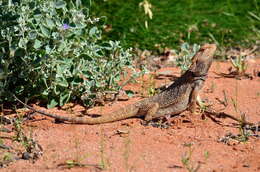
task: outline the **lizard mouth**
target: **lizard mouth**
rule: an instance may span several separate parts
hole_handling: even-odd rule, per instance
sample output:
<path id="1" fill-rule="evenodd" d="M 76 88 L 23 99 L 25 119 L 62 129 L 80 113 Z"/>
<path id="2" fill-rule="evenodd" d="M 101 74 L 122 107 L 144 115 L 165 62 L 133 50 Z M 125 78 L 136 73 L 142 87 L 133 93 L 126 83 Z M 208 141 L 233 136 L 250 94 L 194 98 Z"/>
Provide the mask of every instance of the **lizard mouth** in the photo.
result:
<path id="1" fill-rule="evenodd" d="M 195 80 L 201 80 L 205 81 L 207 76 L 207 74 L 199 74 L 195 72 L 191 72 L 192 76 L 194 79 Z"/>

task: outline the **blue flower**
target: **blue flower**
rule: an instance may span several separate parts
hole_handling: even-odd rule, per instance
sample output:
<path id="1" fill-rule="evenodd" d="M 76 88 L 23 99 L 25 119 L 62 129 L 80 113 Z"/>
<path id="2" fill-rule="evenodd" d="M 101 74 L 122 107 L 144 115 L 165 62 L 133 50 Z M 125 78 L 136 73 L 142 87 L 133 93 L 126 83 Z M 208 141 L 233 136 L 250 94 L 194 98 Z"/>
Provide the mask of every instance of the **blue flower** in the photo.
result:
<path id="1" fill-rule="evenodd" d="M 70 28 L 71 27 L 67 24 L 63 24 L 62 29 L 66 30 Z"/>

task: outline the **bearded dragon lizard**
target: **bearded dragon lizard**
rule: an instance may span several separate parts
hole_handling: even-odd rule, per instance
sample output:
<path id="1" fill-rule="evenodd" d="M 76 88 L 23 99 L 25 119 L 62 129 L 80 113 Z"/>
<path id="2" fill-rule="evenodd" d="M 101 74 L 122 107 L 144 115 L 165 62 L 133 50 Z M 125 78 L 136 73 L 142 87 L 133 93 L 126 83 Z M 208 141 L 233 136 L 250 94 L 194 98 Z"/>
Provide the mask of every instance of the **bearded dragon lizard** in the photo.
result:
<path id="1" fill-rule="evenodd" d="M 132 117 L 138 117 L 143 116 L 146 121 L 152 120 L 152 119 L 167 115 L 171 115 L 178 114 L 188 109 L 194 112 L 196 107 L 196 99 L 198 95 L 199 91 L 203 87 L 205 79 L 207 78 L 207 74 L 213 60 L 213 56 L 215 52 L 216 48 L 216 44 L 204 44 L 200 49 L 193 57 L 192 62 L 188 70 L 180 77 L 166 89 L 160 93 L 151 97 L 143 99 L 133 104 L 128 105 L 116 111 L 111 114 L 95 118 L 91 117 L 67 117 L 49 113 L 41 110 L 38 110 L 24 103 L 16 98 L 16 99 L 26 107 L 36 112 L 49 117 L 54 118 L 60 121 L 65 121 L 73 123 L 82 124 L 100 124 L 105 123 L 112 122 L 125 119 Z"/>

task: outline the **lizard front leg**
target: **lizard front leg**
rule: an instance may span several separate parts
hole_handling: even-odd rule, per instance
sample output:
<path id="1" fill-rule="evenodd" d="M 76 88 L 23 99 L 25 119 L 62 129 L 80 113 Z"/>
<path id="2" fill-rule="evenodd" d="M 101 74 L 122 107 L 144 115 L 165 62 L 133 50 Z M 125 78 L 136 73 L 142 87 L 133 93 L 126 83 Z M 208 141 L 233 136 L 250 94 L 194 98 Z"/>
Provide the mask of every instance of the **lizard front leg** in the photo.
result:
<path id="1" fill-rule="evenodd" d="M 196 103 L 198 102 L 199 105 L 203 105 L 202 104 L 201 100 L 199 96 L 199 92 L 201 89 L 203 85 L 203 80 L 199 80 L 195 82 L 195 85 L 191 93 L 189 101 L 189 109 L 192 113 L 196 113 Z"/>
<path id="2" fill-rule="evenodd" d="M 190 103 L 189 110 L 193 113 L 195 113 L 196 109 L 196 103 L 199 91 L 196 87 L 195 87 L 191 95 L 190 99 Z"/>

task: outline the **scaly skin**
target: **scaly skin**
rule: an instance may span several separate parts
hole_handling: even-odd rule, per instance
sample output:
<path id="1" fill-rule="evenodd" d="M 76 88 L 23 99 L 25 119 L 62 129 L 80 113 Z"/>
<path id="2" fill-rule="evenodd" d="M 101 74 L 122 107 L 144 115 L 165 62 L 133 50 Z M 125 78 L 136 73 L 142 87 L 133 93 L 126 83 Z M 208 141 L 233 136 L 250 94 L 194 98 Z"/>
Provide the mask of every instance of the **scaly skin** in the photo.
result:
<path id="1" fill-rule="evenodd" d="M 67 121 L 72 123 L 83 124 L 99 124 L 117 121 L 137 116 L 145 116 L 145 120 L 149 120 L 163 116 L 167 115 L 171 115 L 178 114 L 188 109 L 194 112 L 196 107 L 196 99 L 198 95 L 199 91 L 203 86 L 209 69 L 212 63 L 214 54 L 216 49 L 216 44 L 204 44 L 197 53 L 192 59 L 192 63 L 188 70 L 179 78 L 165 90 L 158 94 L 154 96 L 147 98 L 141 100 L 135 103 L 122 108 L 108 115 L 95 118 L 87 117 L 71 117 L 59 116 L 55 114 L 48 113 L 44 111 L 38 110 L 24 103 L 14 96 L 18 101 L 28 108 L 43 115 L 54 118 L 61 121 Z"/>

